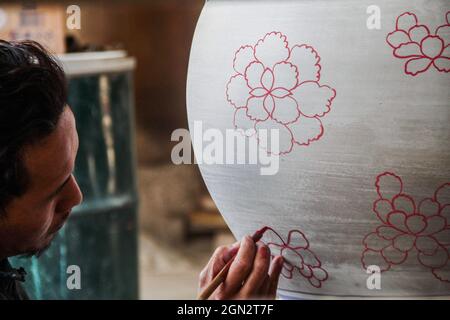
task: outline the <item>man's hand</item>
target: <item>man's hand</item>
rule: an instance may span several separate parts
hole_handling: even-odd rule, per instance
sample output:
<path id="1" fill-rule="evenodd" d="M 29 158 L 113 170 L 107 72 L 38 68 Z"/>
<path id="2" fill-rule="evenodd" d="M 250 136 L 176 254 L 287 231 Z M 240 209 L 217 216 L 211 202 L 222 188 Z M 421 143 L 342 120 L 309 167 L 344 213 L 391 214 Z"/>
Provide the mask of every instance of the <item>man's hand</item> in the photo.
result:
<path id="1" fill-rule="evenodd" d="M 281 256 L 277 257 L 270 262 L 271 256 L 270 249 L 260 241 L 256 245 L 250 236 L 245 236 L 242 241 L 229 246 L 224 246 L 217 248 L 209 262 L 200 275 L 199 290 L 202 291 L 213 279 L 233 256 L 237 253 L 235 260 L 232 263 L 227 275 L 226 279 L 216 290 L 209 299 L 225 300 L 226 299 L 249 299 L 253 298 L 274 299 L 276 295 L 276 290 L 278 285 L 278 281 L 283 265 L 283 259 Z"/>

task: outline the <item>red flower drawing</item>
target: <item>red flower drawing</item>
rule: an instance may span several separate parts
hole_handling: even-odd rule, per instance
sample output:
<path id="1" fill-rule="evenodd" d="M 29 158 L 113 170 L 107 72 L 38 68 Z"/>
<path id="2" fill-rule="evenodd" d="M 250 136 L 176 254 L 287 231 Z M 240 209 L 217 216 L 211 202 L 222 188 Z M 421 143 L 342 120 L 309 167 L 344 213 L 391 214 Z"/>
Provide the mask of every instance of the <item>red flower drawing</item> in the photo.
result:
<path id="1" fill-rule="evenodd" d="M 373 203 L 373 211 L 382 224 L 364 238 L 363 243 L 365 248 L 361 260 L 365 270 L 370 265 L 378 265 L 383 272 L 389 270 L 392 266 L 402 264 L 409 256 L 415 256 L 421 265 L 429 269 L 437 279 L 450 283 L 450 255 L 449 251 L 450 245 L 450 183 L 443 184 L 439 187 L 431 198 L 424 199 L 417 204 L 412 197 L 404 192 L 402 179 L 393 173 L 385 172 L 377 177 L 375 185 L 379 198 Z"/>
<path id="2" fill-rule="evenodd" d="M 230 79 L 226 87 L 226 96 L 229 103 L 235 108 L 234 119 L 234 125 L 236 129 L 250 130 L 252 135 L 257 134 L 257 129 L 279 129 L 280 137 L 280 151 L 273 154 L 285 154 L 291 152 L 294 145 L 307 146 L 313 141 L 320 139 L 324 130 L 321 120 L 330 110 L 336 91 L 330 87 L 319 83 L 321 68 L 319 55 L 313 47 L 303 44 L 290 47 L 286 36 L 279 32 L 272 32 L 267 34 L 254 45 L 246 45 L 239 48 L 235 54 L 233 65 L 235 73 Z"/>
<path id="3" fill-rule="evenodd" d="M 273 229 L 269 227 L 265 227 L 265 232 L 262 240 L 271 250 L 272 257 L 283 255 L 284 263 L 282 273 L 283 276 L 288 279 L 292 279 L 296 275 L 306 278 L 309 283 L 316 288 L 320 288 L 323 282 L 328 279 L 328 273 L 322 266 L 321 262 L 315 254 L 314 252 L 309 249 L 309 242 L 303 233 L 298 230 L 291 230 L 289 233 L 286 241 Z"/>
<path id="4" fill-rule="evenodd" d="M 450 72 L 450 11 L 446 13 L 446 24 L 439 26 L 433 34 L 426 25 L 419 24 L 418 18 L 415 14 L 408 12 L 404 13 L 397 18 L 395 30 L 387 35 L 386 42 L 394 49 L 393 55 L 398 58 L 407 60 L 404 67 L 405 73 L 415 76 L 426 71 L 433 65 L 439 72 Z"/>

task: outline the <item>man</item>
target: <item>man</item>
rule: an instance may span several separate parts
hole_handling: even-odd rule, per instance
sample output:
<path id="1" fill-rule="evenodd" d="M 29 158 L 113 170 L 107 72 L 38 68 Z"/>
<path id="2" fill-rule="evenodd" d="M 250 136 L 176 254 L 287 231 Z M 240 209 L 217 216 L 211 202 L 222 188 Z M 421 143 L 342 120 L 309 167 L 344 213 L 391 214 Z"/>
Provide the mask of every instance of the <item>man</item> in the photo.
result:
<path id="1" fill-rule="evenodd" d="M 19 282 L 24 280 L 25 271 L 13 269 L 8 262 L 7 258 L 18 255 L 39 256 L 51 243 L 70 215 L 72 208 L 81 203 L 82 193 L 72 173 L 79 144 L 74 115 L 67 104 L 66 79 L 63 71 L 56 61 L 38 44 L 34 42 L 12 43 L 0 40 L 0 299 L 28 299 Z M 255 244 L 250 237 L 245 237 L 242 241 L 233 245 L 218 248 L 201 274 L 199 290 L 207 286 L 214 277 L 231 258 L 236 255 L 225 280 L 212 296 L 213 299 L 239 299 L 263 297 L 274 298 L 283 262 L 281 256 L 270 262 L 270 250 L 262 243 Z"/>

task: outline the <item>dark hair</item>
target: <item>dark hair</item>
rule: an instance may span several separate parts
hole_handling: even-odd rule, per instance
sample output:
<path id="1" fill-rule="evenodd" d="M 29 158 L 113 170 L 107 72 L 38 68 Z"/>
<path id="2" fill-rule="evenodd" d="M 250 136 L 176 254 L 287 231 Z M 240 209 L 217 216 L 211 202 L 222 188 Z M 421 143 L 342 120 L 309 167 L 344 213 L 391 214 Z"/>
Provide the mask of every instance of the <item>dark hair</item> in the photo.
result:
<path id="1" fill-rule="evenodd" d="M 2 211 L 11 199 L 22 195 L 26 192 L 29 182 L 29 178 L 23 162 L 22 152 L 25 146 L 38 142 L 54 131 L 66 104 L 67 96 L 66 78 L 62 69 L 54 58 L 40 45 L 34 41 L 10 42 L 0 40 L 0 211 Z"/>

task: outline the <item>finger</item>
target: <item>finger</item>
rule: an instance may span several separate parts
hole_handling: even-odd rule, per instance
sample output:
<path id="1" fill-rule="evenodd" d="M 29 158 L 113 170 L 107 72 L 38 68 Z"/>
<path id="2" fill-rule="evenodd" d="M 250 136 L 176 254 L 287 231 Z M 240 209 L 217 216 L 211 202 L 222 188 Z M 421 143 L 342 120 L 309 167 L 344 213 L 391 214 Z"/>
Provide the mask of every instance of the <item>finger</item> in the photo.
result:
<path id="1" fill-rule="evenodd" d="M 216 249 L 213 254 L 209 261 L 205 267 L 200 274 L 200 288 L 207 284 L 209 281 L 212 275 L 212 266 L 215 264 L 219 264 L 220 262 L 220 257 L 228 250 L 227 247 L 223 246 L 216 248 Z"/>
<path id="2" fill-rule="evenodd" d="M 270 269 L 269 276 L 270 280 L 269 283 L 270 283 L 268 291 L 268 297 L 271 299 L 275 299 L 278 286 L 279 278 L 283 267 L 284 261 L 283 257 L 281 256 L 277 256 L 272 262 L 271 271 Z"/>
<path id="3" fill-rule="evenodd" d="M 240 247 L 235 259 L 231 265 L 230 269 L 227 275 L 225 282 L 221 285 L 219 297 L 225 297 L 233 296 L 238 292 L 241 287 L 243 282 L 246 280 L 252 269 L 255 256 L 256 252 L 256 246 L 254 242 L 250 236 L 246 236 L 241 242 Z"/>
<path id="4" fill-rule="evenodd" d="M 235 244 L 228 246 L 225 250 L 219 251 L 212 261 L 211 264 L 210 270 L 211 280 L 218 274 L 229 261 L 230 260 L 235 256 L 239 249 L 239 243 L 235 243 Z"/>
<path id="5" fill-rule="evenodd" d="M 271 284 L 271 280 L 269 276 L 270 271 L 269 273 L 266 276 L 263 284 L 260 289 L 259 293 L 259 297 L 260 296 L 264 298 L 265 297 L 267 298 L 269 290 Z M 271 260 L 273 257 L 271 253 L 270 247 L 268 247 L 269 253 L 269 259 Z M 270 263 L 270 270 L 272 269 L 272 263 Z"/>
<path id="6" fill-rule="evenodd" d="M 210 260 L 206 266 L 203 270 L 200 275 L 200 287 L 207 285 L 220 271 L 231 258 L 235 255 L 239 248 L 239 243 L 236 243 L 229 246 L 222 246 L 217 248 L 213 254 Z"/>
<path id="7" fill-rule="evenodd" d="M 240 292 L 240 296 L 244 298 L 255 297 L 259 292 L 266 278 L 269 271 L 270 263 L 270 253 L 268 247 L 260 241 L 257 245 L 257 251 L 253 265 L 253 268 Z"/>
<path id="8" fill-rule="evenodd" d="M 264 282 L 259 291 L 258 295 L 262 298 L 268 298 L 268 294 L 270 286 L 270 279 L 269 275 L 266 275 L 264 281 Z"/>
<path id="9" fill-rule="evenodd" d="M 266 297 L 267 299 L 271 299 L 275 298 L 274 294 L 274 290 L 273 287 L 275 287 L 275 291 L 276 291 L 278 283 L 274 283 L 274 272 L 278 274 L 278 270 L 273 270 L 276 268 L 276 264 L 279 263 L 278 260 L 282 259 L 282 257 L 276 257 L 272 256 L 272 261 L 270 265 L 270 270 L 263 285 L 260 290 L 260 296 L 262 297 Z M 281 266 L 280 272 L 282 271 L 283 261 L 281 261 L 280 268 Z"/>

